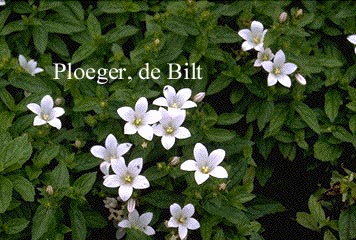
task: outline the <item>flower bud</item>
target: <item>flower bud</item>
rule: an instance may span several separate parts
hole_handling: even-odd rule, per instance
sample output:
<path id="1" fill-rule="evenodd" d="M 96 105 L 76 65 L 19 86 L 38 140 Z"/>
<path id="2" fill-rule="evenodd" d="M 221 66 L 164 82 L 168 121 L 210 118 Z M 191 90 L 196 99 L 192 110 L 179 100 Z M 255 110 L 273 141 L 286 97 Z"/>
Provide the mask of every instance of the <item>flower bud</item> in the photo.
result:
<path id="1" fill-rule="evenodd" d="M 31 95 L 32 93 L 25 90 L 24 92 L 24 96 L 27 97 Z"/>
<path id="2" fill-rule="evenodd" d="M 303 9 L 298 9 L 295 14 L 295 17 L 298 18 L 302 16 L 303 14 Z"/>
<path id="3" fill-rule="evenodd" d="M 105 201 L 104 199 L 103 201 L 105 205 L 105 207 L 109 209 L 112 208 L 116 208 L 118 205 L 118 201 L 114 198 L 106 197 Z"/>
<path id="4" fill-rule="evenodd" d="M 193 95 L 193 100 L 195 103 L 199 103 L 200 102 L 204 99 L 205 95 L 205 92 L 201 92 L 197 93 L 194 97 Z"/>
<path id="5" fill-rule="evenodd" d="M 160 38 L 159 40 L 158 38 L 154 40 L 154 45 L 157 46 L 160 44 Z"/>
<path id="6" fill-rule="evenodd" d="M 64 101 L 64 99 L 60 97 L 56 98 L 54 102 L 55 106 L 61 106 Z"/>
<path id="7" fill-rule="evenodd" d="M 169 165 L 173 166 L 177 166 L 180 162 L 180 157 L 176 156 L 175 156 L 171 158 Z"/>
<path id="8" fill-rule="evenodd" d="M 103 108 L 107 107 L 108 105 L 107 101 L 101 101 L 99 104 L 100 107 Z"/>
<path id="9" fill-rule="evenodd" d="M 222 183 L 218 185 L 218 190 L 221 191 L 227 190 L 226 189 L 227 184 L 226 183 Z"/>
<path id="10" fill-rule="evenodd" d="M 82 142 L 78 139 L 76 139 L 73 145 L 75 147 L 78 149 L 80 149 L 82 146 Z"/>
<path id="11" fill-rule="evenodd" d="M 306 85 L 306 83 L 307 83 L 305 78 L 299 73 L 298 72 L 295 76 L 296 80 L 302 85 Z"/>
<path id="12" fill-rule="evenodd" d="M 142 148 L 145 149 L 148 147 L 148 144 L 145 140 L 141 145 Z"/>
<path id="13" fill-rule="evenodd" d="M 54 192 L 53 187 L 50 185 L 49 184 L 46 188 L 46 193 L 50 196 L 52 196 Z"/>
<path id="14" fill-rule="evenodd" d="M 127 203 L 127 209 L 129 213 L 131 213 L 135 210 L 136 202 L 133 198 L 130 198 Z"/>
<path id="15" fill-rule="evenodd" d="M 279 23 L 284 24 L 282 23 L 286 22 L 288 14 L 286 12 L 282 12 L 279 16 Z"/>

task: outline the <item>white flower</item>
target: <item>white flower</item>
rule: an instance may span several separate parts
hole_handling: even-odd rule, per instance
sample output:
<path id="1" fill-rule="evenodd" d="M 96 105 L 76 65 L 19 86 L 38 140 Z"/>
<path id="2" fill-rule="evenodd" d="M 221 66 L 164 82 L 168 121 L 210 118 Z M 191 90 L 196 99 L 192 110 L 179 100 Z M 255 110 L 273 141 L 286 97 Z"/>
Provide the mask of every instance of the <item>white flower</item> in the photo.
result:
<path id="1" fill-rule="evenodd" d="M 98 145 L 93 146 L 90 151 L 95 157 L 100 158 L 104 160 L 100 165 L 100 169 L 104 175 L 108 175 L 109 173 L 109 169 L 111 165 L 111 160 L 114 159 L 119 159 L 123 157 L 121 156 L 128 152 L 132 145 L 133 144 L 129 143 L 118 144 L 117 140 L 114 135 L 110 134 L 106 137 L 105 143 L 105 147 Z"/>
<path id="2" fill-rule="evenodd" d="M 175 142 L 175 138 L 182 139 L 189 138 L 191 134 L 188 129 L 184 127 L 180 127 L 184 121 L 186 114 L 185 110 L 171 109 L 167 110 L 163 108 L 158 109 L 161 113 L 162 117 L 159 124 L 153 126 L 154 135 L 162 137 L 161 142 L 164 148 L 168 150 L 173 146 Z"/>
<path id="3" fill-rule="evenodd" d="M 136 203 L 135 199 L 131 198 L 130 198 L 127 203 L 127 209 L 129 213 L 132 213 L 135 209 Z"/>
<path id="4" fill-rule="evenodd" d="M 353 44 L 356 45 L 356 34 L 352 35 L 351 35 L 347 37 L 347 40 Z M 355 52 L 356 55 L 356 46 L 354 50 Z"/>
<path id="5" fill-rule="evenodd" d="M 218 178 L 228 178 L 228 173 L 222 166 L 218 166 L 223 160 L 225 156 L 225 151 L 222 149 L 217 149 L 213 151 L 209 155 L 207 150 L 205 146 L 201 143 L 197 143 L 194 148 L 194 154 L 195 160 L 188 160 L 183 163 L 180 168 L 186 171 L 195 171 L 195 180 L 199 186 L 201 184 L 204 182 L 211 176 Z"/>
<path id="6" fill-rule="evenodd" d="M 153 101 L 153 104 L 156 105 L 164 107 L 168 107 L 180 109 L 185 109 L 194 107 L 198 106 L 192 101 L 188 100 L 191 96 L 192 92 L 190 88 L 186 88 L 180 89 L 176 94 L 176 91 L 172 86 L 166 85 L 163 90 L 163 95 L 166 97 L 160 97 Z"/>
<path id="7" fill-rule="evenodd" d="M 271 61 L 273 59 L 274 55 L 272 52 L 270 48 L 266 48 L 268 49 L 263 49 L 263 50 L 257 53 L 257 58 L 254 63 L 255 68 L 256 67 L 259 67 L 263 65 L 261 63 L 265 61 Z"/>
<path id="8" fill-rule="evenodd" d="M 243 51 L 247 51 L 253 48 L 258 51 L 262 51 L 263 49 L 263 45 L 264 37 L 268 29 L 264 30 L 263 24 L 257 21 L 253 21 L 251 24 L 251 30 L 249 29 L 243 29 L 238 32 L 239 35 L 245 40 L 242 45 L 242 47 Z"/>
<path id="9" fill-rule="evenodd" d="M 19 63 L 21 67 L 33 76 L 36 76 L 34 75 L 43 71 L 43 69 L 41 68 L 37 68 L 37 62 L 32 59 L 27 62 L 24 56 L 23 55 L 19 55 Z"/>
<path id="10" fill-rule="evenodd" d="M 297 68 L 296 64 L 290 63 L 285 63 L 285 55 L 283 51 L 279 50 L 275 55 L 275 56 L 272 63 L 272 61 L 266 61 L 261 63 L 264 69 L 268 72 L 269 72 L 268 79 L 268 86 L 272 86 L 279 82 L 284 86 L 286 87 L 290 87 L 291 85 L 291 80 L 289 76 L 287 75 L 293 73 Z"/>
<path id="11" fill-rule="evenodd" d="M 124 229 L 120 227 L 118 227 L 118 230 L 117 230 L 115 235 L 117 240 L 122 239 L 126 233 Z"/>
<path id="12" fill-rule="evenodd" d="M 151 110 L 147 112 L 148 105 L 148 101 L 145 97 L 141 97 L 135 104 L 135 111 L 130 107 L 122 107 L 117 110 L 117 112 L 121 118 L 127 122 L 124 127 L 124 134 L 128 134 L 131 135 L 137 133 L 142 137 L 148 140 L 152 140 L 153 136 L 153 128 L 148 124 L 153 124 L 160 120 L 161 116 L 159 112 L 155 110 Z"/>
<path id="13" fill-rule="evenodd" d="M 296 80 L 302 85 L 306 85 L 306 82 L 307 84 L 305 77 L 304 79 L 304 75 L 303 77 L 300 73 L 297 73 L 295 76 Z"/>
<path id="14" fill-rule="evenodd" d="M 155 230 L 150 226 L 147 225 L 151 222 L 153 215 L 153 213 L 149 212 L 145 213 L 140 216 L 137 210 L 136 209 L 129 213 L 128 215 L 128 219 L 125 219 L 118 223 L 118 226 L 122 228 L 132 228 L 137 229 L 142 231 L 147 235 L 153 235 L 155 234 Z"/>
<path id="15" fill-rule="evenodd" d="M 178 232 L 180 239 L 184 239 L 187 235 L 188 229 L 194 230 L 199 228 L 200 226 L 199 222 L 196 219 L 192 218 L 192 214 L 193 215 L 195 210 L 193 205 L 192 204 L 188 204 L 183 207 L 183 209 L 181 209 L 180 205 L 176 203 L 175 203 L 170 206 L 170 212 L 172 216 L 168 222 L 167 226 L 170 227 L 178 228 Z"/>
<path id="16" fill-rule="evenodd" d="M 5 0 L 0 0 L 0 6 L 4 6 L 6 4 Z"/>
<path id="17" fill-rule="evenodd" d="M 133 160 L 129 163 L 127 168 L 124 159 L 113 159 L 111 162 L 111 166 L 115 174 L 107 176 L 104 181 L 104 186 L 111 188 L 119 187 L 118 193 L 120 197 L 123 201 L 127 201 L 131 197 L 133 190 L 133 188 L 138 189 L 144 189 L 150 186 L 147 178 L 138 174 L 142 171 L 143 160 L 142 158 L 138 158 Z"/>
<path id="18" fill-rule="evenodd" d="M 63 108 L 59 107 L 53 107 L 54 103 L 52 97 L 48 95 L 47 95 L 42 98 L 40 105 L 39 105 L 35 103 L 31 103 L 27 105 L 27 108 L 33 112 L 38 115 L 34 118 L 33 126 L 43 125 L 47 123 L 50 125 L 59 129 L 61 128 L 61 121 L 57 118 L 61 116 L 62 116 L 65 112 Z"/>

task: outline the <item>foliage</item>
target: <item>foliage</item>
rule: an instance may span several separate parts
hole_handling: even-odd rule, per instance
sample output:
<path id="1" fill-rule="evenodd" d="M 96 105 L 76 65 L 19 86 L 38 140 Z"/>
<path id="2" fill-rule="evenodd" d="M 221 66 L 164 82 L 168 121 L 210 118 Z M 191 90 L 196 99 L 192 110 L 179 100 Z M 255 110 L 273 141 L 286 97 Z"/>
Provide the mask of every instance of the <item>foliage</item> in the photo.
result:
<path id="1" fill-rule="evenodd" d="M 309 213 L 301 211 L 295 215 L 298 223 L 328 239 L 350 240 L 356 238 L 355 175 L 356 90 L 354 83 L 356 69 L 354 49 L 345 37 L 356 33 L 355 16 L 355 3 L 351 1 L 238 1 L 222 3 L 211 1 L 55 1 L 41 0 L 15 1 L 7 0 L 5 6 L 0 6 L 0 191 L 0 239 L 100 239 L 96 232 L 117 231 L 107 218 L 109 214 L 102 201 L 107 197 L 117 197 L 117 190 L 103 187 L 103 174 L 98 170 L 101 160 L 91 155 L 90 148 L 98 143 L 102 145 L 109 134 L 114 134 L 119 143 L 130 142 L 134 146 L 125 157 L 130 160 L 141 156 L 144 160 L 142 174 L 150 181 L 150 188 L 133 192 L 140 212 L 149 211 L 154 215 L 151 225 L 157 232 L 153 238 L 133 229 L 127 231 L 127 238 L 167 239 L 176 233 L 174 229 L 165 227 L 164 222 L 169 219 L 169 206 L 175 202 L 181 205 L 192 203 L 196 210 L 194 216 L 200 223 L 201 228 L 187 235 L 195 239 L 263 239 L 263 226 L 257 221 L 264 216 L 286 210 L 279 202 L 255 192 L 255 186 L 265 186 L 273 173 L 274 161 L 298 161 L 308 159 L 308 169 L 326 169 L 327 182 L 320 182 L 319 190 L 308 200 Z M 185 125 L 193 137 L 177 141 L 172 149 L 164 150 L 158 137 L 149 142 L 137 135 L 124 135 L 124 121 L 117 115 L 117 108 L 124 106 L 133 106 L 142 95 L 151 102 L 162 94 L 162 88 L 169 84 L 176 89 L 191 88 L 193 93 L 206 92 L 206 97 L 195 109 L 188 109 Z M 298 70 L 307 80 L 307 85 L 300 85 L 293 77 L 291 89 L 279 85 L 267 87 L 267 72 L 253 66 L 257 54 L 253 51 L 243 52 L 241 48 L 242 39 L 237 32 L 250 26 L 253 20 L 259 20 L 268 30 L 263 44 L 274 52 L 283 49 L 287 59 L 298 66 Z M 179 165 L 184 160 L 193 159 L 193 146 L 200 141 L 211 151 L 218 148 L 225 149 L 226 155 L 222 164 L 230 174 L 228 179 L 211 178 L 201 186 L 196 184 L 192 173 L 181 171 Z M 63 126 L 58 130 L 47 125 L 33 126 L 34 115 L 25 106 L 30 103 L 39 103 L 45 94 L 52 96 L 56 105 L 65 108 L 65 114 L 60 118 Z M 88 69 L 113 68 L 126 68 L 123 78 L 104 82 L 86 78 L 76 79 L 73 75 L 76 68 Z M 33 77 L 18 64 L 19 54 L 35 59 L 44 71 Z M 169 63 L 187 64 L 188 78 L 169 79 Z M 162 71 L 159 78 L 141 79 L 137 72 L 147 64 Z M 200 66 L 202 79 L 192 79 L 192 63 Z M 64 63 L 68 70 L 56 76 L 54 63 Z M 287 22 L 279 23 L 279 15 L 284 11 L 288 13 Z M 128 214 L 122 201 L 119 210 L 123 209 L 117 220 Z M 179 164 L 170 161 L 175 156 L 181 157 Z"/>

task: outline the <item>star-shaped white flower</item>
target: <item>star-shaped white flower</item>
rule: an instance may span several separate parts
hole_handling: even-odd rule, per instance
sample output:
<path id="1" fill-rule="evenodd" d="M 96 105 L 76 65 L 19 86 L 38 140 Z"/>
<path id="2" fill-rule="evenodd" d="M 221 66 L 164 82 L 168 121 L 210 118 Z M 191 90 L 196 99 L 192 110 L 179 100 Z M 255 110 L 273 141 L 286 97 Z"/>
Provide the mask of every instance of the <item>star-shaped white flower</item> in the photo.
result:
<path id="1" fill-rule="evenodd" d="M 297 65 L 296 65 L 292 63 L 285 63 L 285 55 L 283 51 L 279 50 L 275 55 L 275 56 L 272 63 L 272 61 L 266 61 L 261 63 L 264 69 L 269 73 L 268 78 L 268 86 L 272 86 L 279 82 L 284 86 L 286 87 L 290 87 L 291 85 L 291 80 L 289 76 L 288 75 L 292 73 L 297 69 Z"/>
<path id="2" fill-rule="evenodd" d="M 199 222 L 194 218 L 192 218 L 193 213 L 194 214 L 195 210 L 193 205 L 189 204 L 185 205 L 182 210 L 179 204 L 175 203 L 170 206 L 170 212 L 172 216 L 168 222 L 167 226 L 169 227 L 178 228 L 178 232 L 180 239 L 184 239 L 187 235 L 188 231 L 188 229 L 193 230 L 198 229 L 200 226 Z"/>
<path id="3" fill-rule="evenodd" d="M 141 97 L 135 104 L 135 110 L 130 107 L 122 107 L 117 110 L 117 112 L 121 118 L 127 122 L 124 127 L 124 134 L 131 135 L 137 133 L 142 137 L 148 140 L 152 140 L 153 136 L 153 129 L 151 125 L 159 121 L 161 117 L 160 113 L 156 110 L 151 110 L 147 112 L 148 106 L 148 102 L 145 97 Z"/>
<path id="4" fill-rule="evenodd" d="M 21 67 L 33 76 L 36 76 L 34 75 L 43 71 L 43 69 L 41 68 L 35 67 L 37 66 L 37 62 L 35 60 L 31 59 L 27 62 L 26 58 L 22 55 L 19 55 L 19 63 Z"/>
<path id="5" fill-rule="evenodd" d="M 141 217 L 136 209 L 132 212 L 128 214 L 128 219 L 121 220 L 118 224 L 118 226 L 122 228 L 132 228 L 137 229 L 144 232 L 147 235 L 153 235 L 155 234 L 155 230 L 150 226 L 147 225 L 151 222 L 153 216 L 153 212 L 148 212 L 141 215 Z"/>
<path id="6" fill-rule="evenodd" d="M 111 160 L 114 159 L 119 159 L 123 157 L 121 156 L 128 152 L 132 145 L 131 143 L 126 143 L 118 144 L 117 140 L 114 135 L 110 134 L 106 137 L 105 143 L 105 147 L 98 145 L 93 146 L 90 151 L 95 157 L 100 158 L 104 160 L 100 165 L 100 169 L 104 175 L 108 175 L 109 173 L 109 169 L 111 165 Z"/>
<path id="7" fill-rule="evenodd" d="M 162 137 L 161 142 L 164 148 L 168 150 L 173 147 L 175 142 L 175 138 L 182 139 L 188 138 L 192 135 L 187 128 L 181 126 L 185 119 L 186 114 L 185 110 L 171 109 L 167 110 L 163 108 L 158 109 L 161 113 L 162 117 L 159 124 L 153 126 L 154 135 Z"/>
<path id="8" fill-rule="evenodd" d="M 61 116 L 65 113 L 65 112 L 63 108 L 59 107 L 54 107 L 53 108 L 54 104 L 52 97 L 48 95 L 47 95 L 42 98 L 40 105 L 39 105 L 35 103 L 31 103 L 27 105 L 27 108 L 33 112 L 38 115 L 34 118 L 33 126 L 43 125 L 47 123 L 52 126 L 58 129 L 60 129 L 62 125 L 61 126 L 61 121 L 57 118 Z"/>
<path id="9" fill-rule="evenodd" d="M 255 68 L 256 67 L 259 67 L 263 65 L 260 63 L 267 61 L 271 61 L 273 59 L 274 55 L 271 50 L 270 48 L 266 48 L 268 49 L 263 49 L 263 50 L 257 53 L 257 58 L 254 63 Z"/>
<path id="10" fill-rule="evenodd" d="M 249 29 L 243 29 L 238 32 L 239 36 L 240 36 L 245 40 L 242 45 L 242 49 L 243 51 L 247 51 L 253 48 L 258 51 L 262 51 L 263 49 L 263 45 L 264 37 L 268 29 L 264 30 L 263 24 L 257 21 L 253 21 L 251 24 L 251 30 Z"/>
<path id="11" fill-rule="evenodd" d="M 205 146 L 201 143 L 197 143 L 194 148 L 194 154 L 195 160 L 188 160 L 183 163 L 180 168 L 186 171 L 195 171 L 194 177 L 198 185 L 202 184 L 204 182 L 211 176 L 218 178 L 228 178 L 228 173 L 222 166 L 218 166 L 223 160 L 225 156 L 225 151 L 222 149 L 217 149 L 213 151 L 209 155 L 207 150 Z"/>
<path id="12" fill-rule="evenodd" d="M 150 185 L 146 177 L 138 174 L 141 172 L 143 164 L 143 158 L 138 158 L 133 160 L 126 166 L 124 159 L 113 159 L 111 162 L 111 167 L 115 174 L 111 175 L 108 175 L 105 179 L 103 183 L 105 187 L 114 188 L 119 187 L 118 193 L 120 197 L 123 201 L 127 201 L 131 196 L 133 192 L 133 189 L 147 189 Z"/>
<path id="13" fill-rule="evenodd" d="M 356 45 L 356 34 L 352 35 L 351 35 L 347 37 L 347 40 L 353 44 Z M 356 55 L 356 46 L 354 50 L 355 52 Z"/>
<path id="14" fill-rule="evenodd" d="M 174 108 L 179 109 L 184 109 L 196 107 L 197 105 L 195 102 L 188 100 L 191 96 L 192 92 L 190 88 L 186 88 L 180 89 L 177 93 L 176 91 L 172 86 L 166 85 L 163 89 L 163 93 L 164 97 L 160 97 L 153 101 L 153 104 L 158 106 Z"/>

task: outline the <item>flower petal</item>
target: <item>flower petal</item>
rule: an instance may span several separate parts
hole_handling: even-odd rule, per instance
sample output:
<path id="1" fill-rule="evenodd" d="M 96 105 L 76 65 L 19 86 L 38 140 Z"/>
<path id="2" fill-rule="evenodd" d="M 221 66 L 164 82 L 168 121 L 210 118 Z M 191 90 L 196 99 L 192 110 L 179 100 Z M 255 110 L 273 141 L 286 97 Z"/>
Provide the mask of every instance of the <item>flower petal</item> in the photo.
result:
<path id="1" fill-rule="evenodd" d="M 141 158 L 136 158 L 129 162 L 128 167 L 129 168 L 127 168 L 129 172 L 135 176 L 136 176 L 141 172 L 143 165 L 143 159 Z"/>
<path id="2" fill-rule="evenodd" d="M 287 75 L 292 73 L 297 69 L 297 65 L 292 63 L 285 63 L 282 68 L 281 70 L 284 74 L 288 74 Z"/>
<path id="3" fill-rule="evenodd" d="M 127 201 L 131 196 L 133 192 L 133 188 L 131 186 L 127 185 L 122 185 L 121 187 L 120 185 L 119 192 L 118 190 L 120 198 L 124 201 Z"/>
<path id="4" fill-rule="evenodd" d="M 148 125 L 143 125 L 138 128 L 138 134 L 145 139 L 151 141 L 153 137 L 153 130 L 152 126 Z"/>
<path id="5" fill-rule="evenodd" d="M 154 105 L 166 107 L 168 106 L 167 99 L 163 97 L 158 97 L 160 98 L 155 99 L 152 104 Z"/>
<path id="6" fill-rule="evenodd" d="M 115 159 L 111 160 L 111 167 L 115 174 L 119 177 L 125 176 L 127 169 L 124 159 L 122 157 L 118 159 Z"/>
<path id="7" fill-rule="evenodd" d="M 140 225 L 141 224 L 145 226 L 147 226 L 151 221 L 153 217 L 153 213 L 152 212 L 149 212 L 142 214 L 139 218 Z"/>
<path id="8" fill-rule="evenodd" d="M 111 164 L 109 162 L 105 161 L 103 161 L 100 165 L 100 169 L 102 173 L 106 176 L 107 175 L 109 175 L 109 171 Z"/>
<path id="9" fill-rule="evenodd" d="M 347 37 L 347 40 L 351 42 L 352 44 L 356 45 L 356 33 L 355 35 L 351 35 Z"/>
<path id="10" fill-rule="evenodd" d="M 124 228 L 131 228 L 131 226 L 130 222 L 126 219 L 123 220 L 118 223 L 118 225 L 119 227 Z"/>
<path id="11" fill-rule="evenodd" d="M 198 163 L 204 161 L 206 161 L 207 160 L 209 155 L 207 150 L 205 146 L 203 144 L 199 143 L 198 142 L 195 146 L 193 151 L 195 159 Z"/>
<path id="12" fill-rule="evenodd" d="M 57 118 L 53 118 L 52 120 L 48 121 L 48 124 L 58 129 L 58 130 L 61 129 L 62 125 L 60 120 Z"/>
<path id="13" fill-rule="evenodd" d="M 178 222 L 176 221 L 174 217 L 171 217 L 168 222 L 167 225 L 169 227 L 174 227 L 175 228 L 179 226 Z"/>
<path id="14" fill-rule="evenodd" d="M 135 105 L 135 112 L 138 114 L 142 114 L 146 113 L 148 106 L 148 102 L 146 98 L 144 97 L 140 97 L 142 98 L 139 98 Z"/>
<path id="15" fill-rule="evenodd" d="M 217 149 L 213 151 L 212 151 L 209 156 L 209 165 L 213 167 L 218 166 L 223 160 L 225 156 L 225 151 L 222 149 Z"/>
<path id="16" fill-rule="evenodd" d="M 163 136 L 165 131 L 162 126 L 162 124 L 157 124 L 159 125 L 155 125 L 151 126 L 153 127 L 153 133 L 157 136 Z"/>
<path id="17" fill-rule="evenodd" d="M 194 214 L 195 210 L 194 206 L 192 204 L 188 204 L 184 206 L 182 210 L 182 214 L 187 218 L 189 218 Z"/>
<path id="18" fill-rule="evenodd" d="M 187 101 L 182 105 L 181 109 L 185 109 L 190 108 L 197 107 L 197 104 L 195 102 L 191 101 Z"/>
<path id="19" fill-rule="evenodd" d="M 59 107 L 54 107 L 52 110 L 50 115 L 52 115 L 49 117 L 53 117 L 52 116 L 56 118 L 62 116 L 65 112 L 63 108 Z"/>
<path id="20" fill-rule="evenodd" d="M 120 156 L 121 156 L 128 152 L 132 146 L 132 144 L 130 143 L 121 143 L 123 144 L 119 144 L 117 148 L 117 151 Z"/>
<path id="21" fill-rule="evenodd" d="M 182 210 L 179 204 L 175 203 L 174 202 L 171 206 L 170 204 L 170 211 L 171 215 L 175 218 L 178 218 L 180 215 Z"/>
<path id="22" fill-rule="evenodd" d="M 40 68 L 35 68 L 32 73 L 33 76 L 36 74 L 44 71 L 44 69 Z"/>
<path id="23" fill-rule="evenodd" d="M 243 42 L 241 47 L 243 51 L 247 51 L 255 47 L 254 46 L 252 43 L 253 42 L 245 41 Z"/>
<path id="24" fill-rule="evenodd" d="M 180 239 L 184 239 L 187 235 L 188 230 L 185 226 L 179 225 L 178 228 L 178 232 Z"/>
<path id="25" fill-rule="evenodd" d="M 195 171 L 194 175 L 196 183 L 199 185 L 203 183 L 209 178 L 209 174 L 204 174 L 199 170 L 197 171 Z"/>
<path id="26" fill-rule="evenodd" d="M 269 72 L 269 73 L 273 71 L 273 62 L 271 61 L 265 61 L 261 63 L 261 64 L 265 71 Z"/>
<path id="27" fill-rule="evenodd" d="M 268 86 L 272 86 L 276 84 L 278 82 L 277 78 L 274 74 L 270 73 L 268 76 L 267 83 Z M 263 66 L 263 63 L 262 64 Z"/>
<path id="28" fill-rule="evenodd" d="M 122 107 L 118 109 L 117 108 L 117 112 L 120 117 L 124 120 L 130 122 L 134 120 L 135 114 L 134 110 L 130 107 Z"/>
<path id="29" fill-rule="evenodd" d="M 26 58 L 22 55 L 20 54 L 18 59 L 19 61 L 20 66 L 25 67 L 27 67 L 27 62 Z"/>
<path id="30" fill-rule="evenodd" d="M 126 134 L 131 135 L 136 133 L 137 131 L 137 127 L 133 124 L 129 122 L 127 122 L 124 126 L 124 134 Z"/>
<path id="31" fill-rule="evenodd" d="M 162 144 L 165 149 L 168 150 L 173 147 L 173 146 L 175 142 L 175 137 L 168 135 L 164 135 L 163 137 L 162 135 L 161 142 Z"/>
<path id="32" fill-rule="evenodd" d="M 166 85 L 163 90 L 163 94 L 164 96 L 167 100 L 168 103 L 170 101 L 168 100 L 176 96 L 176 92 L 174 88 L 172 86 L 168 85 Z"/>
<path id="33" fill-rule="evenodd" d="M 239 31 L 238 34 L 241 37 L 245 40 L 249 42 L 251 42 L 252 38 L 253 38 L 251 30 L 247 29 L 243 29 Z"/>
<path id="34" fill-rule="evenodd" d="M 145 120 L 147 124 L 153 124 L 161 120 L 162 117 L 160 112 L 156 110 L 152 110 L 148 111 L 145 115 Z"/>
<path id="35" fill-rule="evenodd" d="M 33 123 L 34 126 L 43 125 L 47 123 L 47 121 L 43 120 L 41 117 L 37 116 L 35 116 Z"/>
<path id="36" fill-rule="evenodd" d="M 149 182 L 145 176 L 139 175 L 138 176 L 137 175 L 132 183 L 133 188 L 138 189 L 145 189 L 149 187 L 150 186 Z"/>
<path id="37" fill-rule="evenodd" d="M 281 50 L 279 50 L 275 55 L 274 60 L 274 64 L 279 65 L 283 65 L 285 62 L 285 55 L 283 51 Z"/>
<path id="38" fill-rule="evenodd" d="M 172 108 L 169 108 L 168 113 L 172 116 L 173 120 L 173 123 L 175 127 L 178 127 L 182 125 L 185 119 L 186 115 L 186 111 L 184 110 Z"/>
<path id="39" fill-rule="evenodd" d="M 262 23 L 257 21 L 253 21 L 251 24 L 251 31 L 253 34 L 258 33 L 262 33 L 264 28 Z"/>
<path id="40" fill-rule="evenodd" d="M 284 86 L 290 88 L 291 86 L 291 80 L 289 76 L 285 75 L 282 76 L 278 78 L 278 82 L 279 82 Z"/>
<path id="41" fill-rule="evenodd" d="M 150 236 L 150 235 L 154 235 L 155 234 L 155 230 L 150 226 L 146 226 L 143 232 L 147 235 Z"/>
<path id="42" fill-rule="evenodd" d="M 188 218 L 190 219 L 187 219 L 186 225 L 188 229 L 194 230 L 200 228 L 200 224 L 197 220 L 193 218 Z"/>
<path id="43" fill-rule="evenodd" d="M 38 104 L 34 103 L 29 103 L 31 104 L 27 104 L 27 108 L 33 112 L 34 113 L 38 115 L 42 114 L 41 113 L 41 108 Z"/>
<path id="44" fill-rule="evenodd" d="M 103 183 L 104 186 L 111 188 L 115 188 L 120 186 L 120 181 L 119 183 L 117 175 L 108 175 L 105 179 Z"/>
<path id="45" fill-rule="evenodd" d="M 192 91 L 191 89 L 187 88 L 182 88 L 184 89 L 180 89 L 177 93 L 177 97 L 185 101 L 186 101 L 191 97 Z"/>
<path id="46" fill-rule="evenodd" d="M 218 166 L 216 167 L 210 172 L 208 173 L 212 176 L 218 178 L 227 178 L 228 176 L 228 174 L 226 170 L 222 166 Z"/>
<path id="47" fill-rule="evenodd" d="M 184 162 L 183 162 L 180 167 L 181 170 L 188 171 L 196 171 L 198 169 L 197 162 L 193 160 L 188 160 Z"/>
<path id="48" fill-rule="evenodd" d="M 105 159 L 111 158 L 110 157 L 108 153 L 107 154 L 107 149 L 102 146 L 98 145 L 93 146 L 90 150 L 91 154 L 98 158 Z"/>
<path id="49" fill-rule="evenodd" d="M 187 128 L 183 127 L 179 127 L 175 132 L 175 137 L 179 139 L 185 139 L 191 137 L 191 133 L 190 132 Z"/>
<path id="50" fill-rule="evenodd" d="M 50 113 L 51 109 L 52 110 L 54 103 L 52 97 L 49 95 L 47 95 L 43 97 L 41 101 L 41 108 L 42 112 L 46 113 Z"/>

